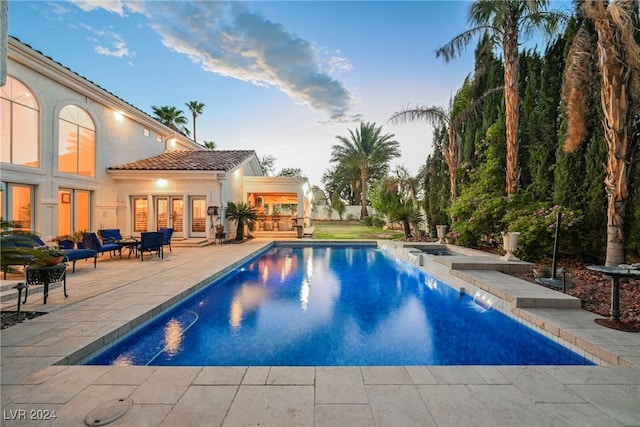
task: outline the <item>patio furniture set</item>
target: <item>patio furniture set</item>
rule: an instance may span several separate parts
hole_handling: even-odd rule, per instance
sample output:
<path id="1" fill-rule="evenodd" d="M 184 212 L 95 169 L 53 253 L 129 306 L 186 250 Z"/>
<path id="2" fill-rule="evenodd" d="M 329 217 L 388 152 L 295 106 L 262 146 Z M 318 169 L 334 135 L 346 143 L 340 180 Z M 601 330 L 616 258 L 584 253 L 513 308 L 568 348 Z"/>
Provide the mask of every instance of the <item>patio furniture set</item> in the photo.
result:
<path id="1" fill-rule="evenodd" d="M 132 253 L 143 261 L 145 252 L 153 253 L 163 259 L 164 255 L 164 246 L 168 246 L 170 251 L 173 228 L 162 228 L 156 232 L 142 232 L 139 238 L 130 237 L 124 238 L 121 234 L 119 229 L 107 229 L 99 230 L 98 233 L 88 232 L 84 233 L 83 240 L 76 245 L 72 240 L 64 239 L 56 241 L 64 254 L 54 265 L 33 265 L 34 258 L 25 252 L 24 256 L 13 257 L 9 260 L 3 260 L 2 267 L 5 279 L 10 266 L 23 265 L 25 274 L 26 282 L 16 285 L 25 290 L 24 303 L 26 303 L 29 285 L 44 285 L 44 303 L 46 305 L 50 283 L 64 282 L 64 296 L 67 297 L 66 284 L 67 263 L 72 262 L 72 272 L 75 272 L 75 263 L 82 259 L 87 260 L 93 258 L 94 268 L 96 268 L 98 254 L 109 253 L 111 257 L 119 256 L 122 260 L 122 249 L 129 249 L 129 258 Z M 28 248 L 35 248 L 48 246 L 41 238 L 34 234 L 21 234 L 12 239 L 11 235 L 3 236 L 3 247 Z"/>

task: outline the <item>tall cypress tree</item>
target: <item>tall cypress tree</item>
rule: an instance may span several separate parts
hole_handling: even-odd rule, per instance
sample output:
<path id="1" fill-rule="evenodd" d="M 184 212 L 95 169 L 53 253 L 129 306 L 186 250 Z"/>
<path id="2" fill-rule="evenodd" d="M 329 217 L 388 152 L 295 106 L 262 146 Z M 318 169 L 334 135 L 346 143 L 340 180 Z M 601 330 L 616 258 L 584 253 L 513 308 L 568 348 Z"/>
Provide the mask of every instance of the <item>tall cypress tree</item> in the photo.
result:
<path id="1" fill-rule="evenodd" d="M 537 201 L 544 201 L 551 200 L 554 176 L 553 172 L 555 160 L 555 152 L 558 145 L 558 134 L 560 123 L 560 97 L 562 82 L 562 72 L 564 68 L 564 59 L 563 52 L 566 41 L 564 37 L 559 37 L 546 48 L 541 70 L 541 78 L 538 99 L 539 111 L 538 120 L 535 125 L 538 130 L 536 143 L 531 143 L 528 148 L 529 156 L 529 170 L 531 182 L 526 191 Z"/>
<path id="2" fill-rule="evenodd" d="M 540 138 L 539 121 L 539 96 L 541 83 L 540 78 L 542 66 L 542 59 L 538 53 L 534 51 L 527 51 L 520 54 L 520 92 L 522 95 L 520 101 L 520 118 L 519 123 L 520 145 L 519 162 L 521 169 L 520 185 L 525 189 L 531 184 L 532 180 L 530 162 L 531 156 L 531 152 L 539 142 Z"/>

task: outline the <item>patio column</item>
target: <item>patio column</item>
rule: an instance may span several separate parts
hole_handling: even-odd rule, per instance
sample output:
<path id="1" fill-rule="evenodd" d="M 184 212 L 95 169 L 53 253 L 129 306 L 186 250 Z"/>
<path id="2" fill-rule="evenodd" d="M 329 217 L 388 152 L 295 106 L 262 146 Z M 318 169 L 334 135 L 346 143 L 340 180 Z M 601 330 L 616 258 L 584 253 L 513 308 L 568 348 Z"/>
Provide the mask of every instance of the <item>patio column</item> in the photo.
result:
<path id="1" fill-rule="evenodd" d="M 302 189 L 298 189 L 297 192 L 297 225 L 301 225 L 304 226 L 305 210 L 305 197 L 304 193 Z"/>

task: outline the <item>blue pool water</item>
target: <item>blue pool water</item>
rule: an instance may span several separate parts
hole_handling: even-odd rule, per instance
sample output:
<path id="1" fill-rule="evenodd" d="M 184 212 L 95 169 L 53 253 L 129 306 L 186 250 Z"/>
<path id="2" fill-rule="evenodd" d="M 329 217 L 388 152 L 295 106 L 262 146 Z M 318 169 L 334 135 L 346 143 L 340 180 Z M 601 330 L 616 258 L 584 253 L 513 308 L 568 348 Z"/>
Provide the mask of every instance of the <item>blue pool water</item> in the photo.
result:
<path id="1" fill-rule="evenodd" d="M 592 363 L 494 309 L 487 309 L 404 261 L 399 261 L 372 247 L 316 246 L 276 246 L 210 285 L 89 360 L 86 364 L 213 366 L 227 365 L 254 366 L 348 366 L 417 365 L 586 365 Z"/>

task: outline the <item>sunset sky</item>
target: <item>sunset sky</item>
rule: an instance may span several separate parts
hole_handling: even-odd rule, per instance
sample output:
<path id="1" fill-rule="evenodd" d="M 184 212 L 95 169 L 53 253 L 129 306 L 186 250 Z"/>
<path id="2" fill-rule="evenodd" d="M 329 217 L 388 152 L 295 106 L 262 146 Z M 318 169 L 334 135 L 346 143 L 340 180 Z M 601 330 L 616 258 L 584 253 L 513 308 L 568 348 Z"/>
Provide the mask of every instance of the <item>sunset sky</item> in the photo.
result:
<path id="1" fill-rule="evenodd" d="M 473 68 L 474 41 L 461 57 L 448 64 L 434 56 L 436 49 L 467 28 L 468 2 L 456 1 L 387 2 L 353 1 L 241 2 L 143 1 L 9 1 L 9 33 L 147 113 L 152 113 L 151 105 L 177 106 L 191 119 L 185 103 L 194 100 L 205 103 L 204 113 L 197 120 L 197 142 L 215 141 L 219 149 L 254 149 L 259 156 L 271 155 L 276 158 L 276 172 L 283 168 L 301 168 L 313 185 L 320 185 L 323 172 L 329 168 L 331 147 L 337 143 L 336 135 L 348 136 L 349 130 L 358 128 L 360 120 L 382 125 L 384 133 L 392 133 L 400 144 L 401 156 L 392 165 L 403 165 L 415 174 L 431 151 L 432 128 L 425 124 L 397 125 L 388 123 L 389 116 L 406 106 L 425 105 L 445 105 Z"/>

